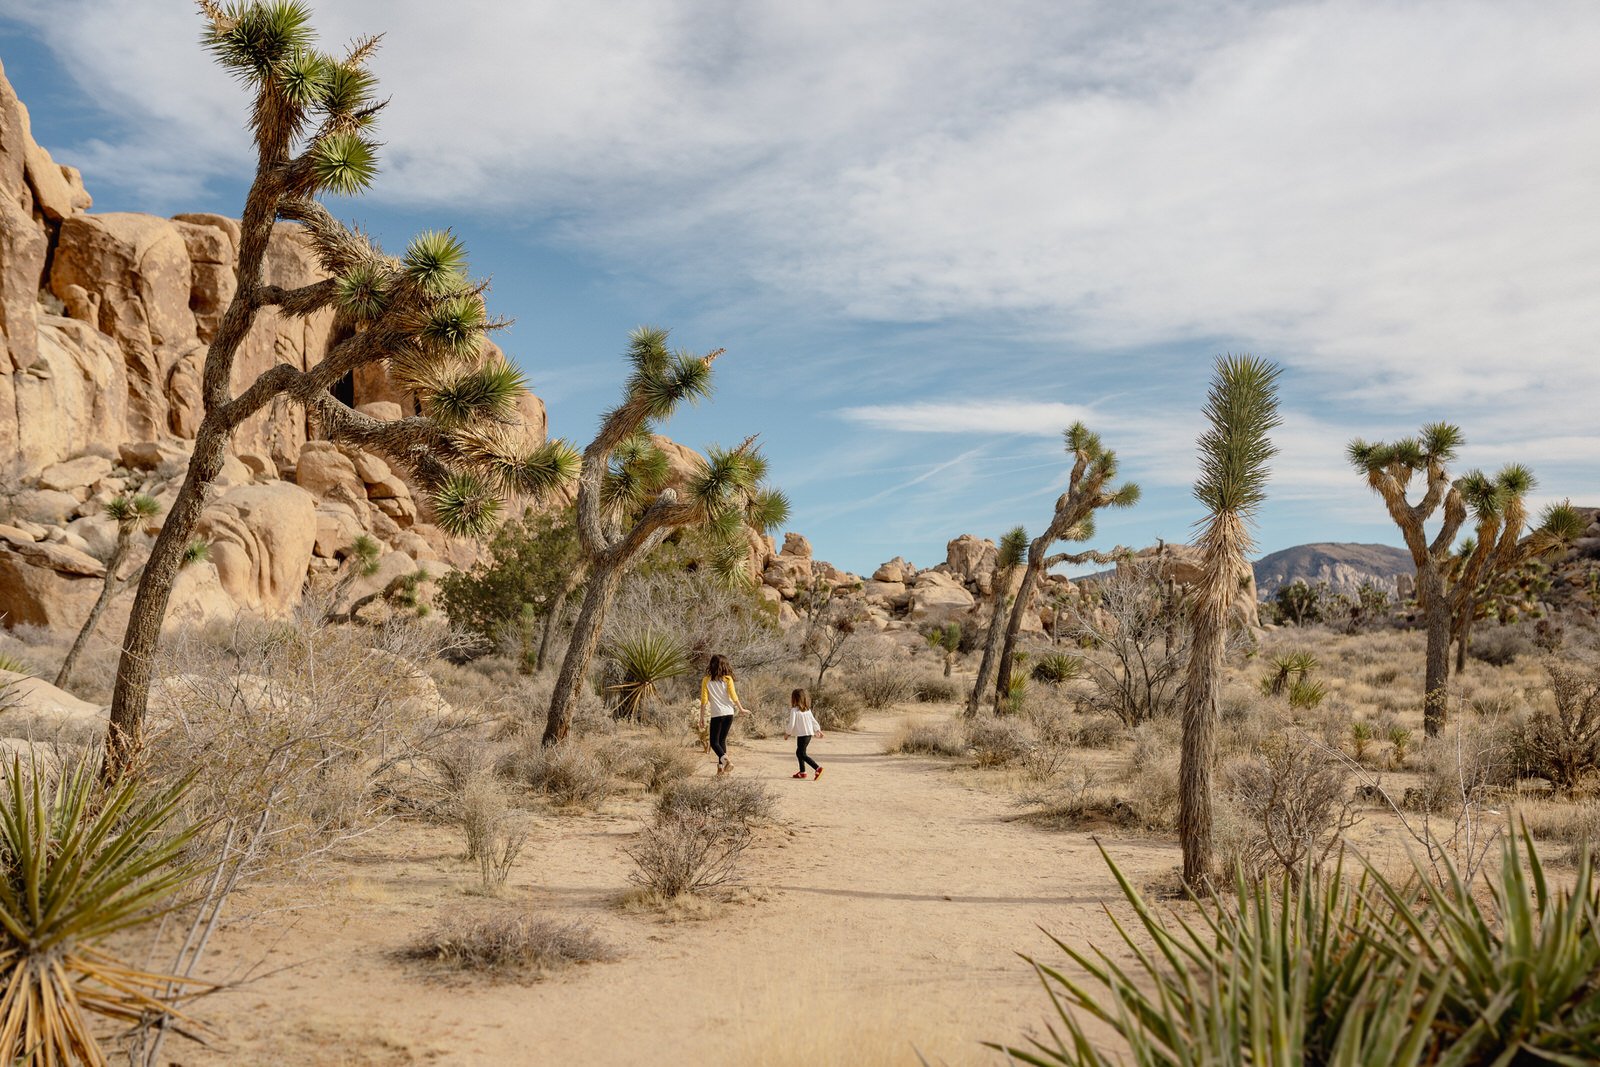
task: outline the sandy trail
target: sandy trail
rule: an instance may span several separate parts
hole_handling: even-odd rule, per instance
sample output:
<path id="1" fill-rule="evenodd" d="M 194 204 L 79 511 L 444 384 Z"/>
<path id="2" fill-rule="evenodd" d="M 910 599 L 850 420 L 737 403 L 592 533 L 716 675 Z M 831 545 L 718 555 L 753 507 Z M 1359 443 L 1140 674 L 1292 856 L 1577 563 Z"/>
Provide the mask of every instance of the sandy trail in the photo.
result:
<path id="1" fill-rule="evenodd" d="M 796 781 L 790 741 L 745 741 L 734 750 L 735 774 L 766 779 L 777 794 L 779 825 L 746 854 L 744 900 L 716 905 L 707 920 L 671 922 L 616 906 L 630 867 L 622 853 L 647 811 L 636 803 L 624 814 L 543 817 L 512 881 L 512 897 L 542 912 L 589 921 L 622 951 L 618 961 L 576 968 L 533 985 L 429 982 L 393 960 L 393 951 L 445 909 L 485 906 L 465 892 L 472 882 L 453 832 L 435 827 L 393 826 L 336 861 L 336 900 L 299 916 L 289 928 L 272 920 L 229 931 L 219 941 L 214 965 L 259 960 L 285 969 L 211 1003 L 205 1013 L 226 1035 L 217 1053 L 173 1050 L 181 1062 L 269 1063 L 652 1064 L 916 1064 L 916 1050 L 936 1064 L 1002 1063 L 978 1044 L 985 1039 L 1017 1040 L 1044 1023 L 1049 1006 L 1019 950 L 1059 958 L 1039 928 L 1076 943 L 1109 940 L 1112 930 L 1100 907 L 1118 893 L 1088 835 L 1044 832 L 1004 820 L 1013 811 L 1002 794 L 970 785 L 971 775 L 934 760 L 881 754 L 901 714 L 873 716 L 861 732 L 831 734 L 812 746 L 827 772 L 821 781 Z M 1135 879 L 1155 876 L 1176 866 L 1175 848 L 1137 839 L 1120 839 L 1108 847 Z"/>

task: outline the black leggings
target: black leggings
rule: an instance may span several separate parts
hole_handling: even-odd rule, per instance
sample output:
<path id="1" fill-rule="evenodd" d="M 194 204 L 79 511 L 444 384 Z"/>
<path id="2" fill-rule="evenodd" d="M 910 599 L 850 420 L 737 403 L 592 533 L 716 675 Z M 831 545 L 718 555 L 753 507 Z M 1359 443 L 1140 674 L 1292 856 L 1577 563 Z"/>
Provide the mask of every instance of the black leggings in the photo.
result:
<path id="1" fill-rule="evenodd" d="M 804 772 L 808 764 L 813 768 L 820 769 L 820 765 L 806 753 L 812 735 L 801 735 L 796 737 L 796 755 L 800 771 Z"/>
<path id="2" fill-rule="evenodd" d="M 712 716 L 709 720 L 709 742 L 720 763 L 726 755 L 728 734 L 735 716 L 731 715 Z"/>

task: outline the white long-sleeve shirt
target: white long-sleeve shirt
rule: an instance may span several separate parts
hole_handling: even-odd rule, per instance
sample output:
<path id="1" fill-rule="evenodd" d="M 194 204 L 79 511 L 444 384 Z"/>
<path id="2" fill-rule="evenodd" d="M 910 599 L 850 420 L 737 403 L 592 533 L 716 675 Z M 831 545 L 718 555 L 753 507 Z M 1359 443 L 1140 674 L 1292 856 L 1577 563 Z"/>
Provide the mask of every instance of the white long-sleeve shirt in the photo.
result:
<path id="1" fill-rule="evenodd" d="M 714 681 L 708 677 L 703 677 L 701 691 L 701 708 L 704 713 L 709 706 L 711 717 L 734 715 L 737 710 L 738 698 L 732 676 L 728 676 Z"/>
<path id="2" fill-rule="evenodd" d="M 790 720 L 785 732 L 792 736 L 811 736 L 822 732 L 819 724 L 813 713 L 809 710 L 792 707 Z"/>

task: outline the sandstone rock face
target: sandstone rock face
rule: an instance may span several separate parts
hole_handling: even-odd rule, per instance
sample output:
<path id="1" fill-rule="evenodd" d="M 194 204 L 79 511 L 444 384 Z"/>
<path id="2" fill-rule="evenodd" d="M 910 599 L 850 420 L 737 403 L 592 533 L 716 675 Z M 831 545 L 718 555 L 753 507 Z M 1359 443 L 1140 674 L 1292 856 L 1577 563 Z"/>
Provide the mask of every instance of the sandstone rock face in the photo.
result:
<path id="1" fill-rule="evenodd" d="M 950 573 L 962 581 L 978 581 L 981 575 L 986 580 L 995 571 L 998 549 L 992 540 L 978 538 L 970 534 L 963 534 L 947 543 L 947 565 Z"/>
<path id="2" fill-rule="evenodd" d="M 26 469 L 32 470 L 82 454 L 95 444 L 113 444 L 125 436 L 127 385 L 121 355 L 108 337 L 75 320 L 40 314 L 35 338 L 33 362 L 5 379 L 0 391 L 9 391 L 15 420 L 9 423 L 5 414 L 0 414 L 0 438 L 7 436 L 2 427 L 9 425 L 16 440 L 15 452 Z"/>
<path id="3" fill-rule="evenodd" d="M 783 556 L 790 556 L 811 559 L 813 554 L 812 547 L 808 539 L 798 533 L 790 532 L 785 534 L 782 552 Z"/>
<path id="4" fill-rule="evenodd" d="M 666 456 L 669 470 L 667 485 L 673 488 L 680 488 L 704 469 L 705 460 L 698 452 L 660 435 L 652 435 L 652 440 L 656 447 Z"/>
<path id="5" fill-rule="evenodd" d="M 879 566 L 872 576 L 872 581 L 895 583 L 904 583 L 908 577 L 915 574 L 915 570 L 903 557 L 897 557 Z"/>
<path id="6" fill-rule="evenodd" d="M 42 489 L 71 492 L 77 489 L 85 489 L 111 474 L 113 466 L 110 460 L 98 455 L 86 455 L 72 460 L 54 464 L 44 469 L 38 477 L 37 484 Z"/>
<path id="7" fill-rule="evenodd" d="M 17 410 L 15 377 L 37 364 L 37 294 L 49 252 L 48 228 L 34 206 L 34 197 L 26 176 L 31 141 L 22 114 L 21 105 L 0 67 L 0 456 L 18 455 L 21 443 L 16 419 L 10 414 Z"/>
<path id="8" fill-rule="evenodd" d="M 213 562 L 201 561 L 181 568 L 174 583 L 163 627 L 164 632 L 229 620 L 238 615 L 239 607 L 223 586 L 218 570 Z"/>
<path id="9" fill-rule="evenodd" d="M 7 687 L 12 705 L 8 713 L 15 715 L 24 715 L 40 720 L 38 724 L 47 728 L 52 725 L 67 727 L 99 727 L 105 718 L 107 708 L 84 701 L 38 678 L 0 669 L 0 687 Z"/>
<path id="10" fill-rule="evenodd" d="M 354 503 L 364 500 L 367 496 L 364 484 L 357 472 L 354 463 L 330 441 L 308 441 L 302 447 L 296 460 L 296 484 L 317 497 L 332 497 Z"/>
<path id="11" fill-rule="evenodd" d="M 74 628 L 81 625 L 100 590 L 105 566 L 83 552 L 61 543 L 0 541 L 0 612 L 5 626 L 32 625 L 54 628 Z"/>
<path id="12" fill-rule="evenodd" d="M 918 575 L 916 583 L 911 592 L 910 616 L 913 621 L 941 623 L 957 619 L 971 611 L 977 601 L 962 583 L 950 575 L 935 571 L 925 571 Z"/>
<path id="13" fill-rule="evenodd" d="M 269 615 L 279 615 L 299 602 L 318 531 L 314 498 L 302 488 L 283 481 L 237 487 L 224 494 L 203 514 L 197 533 L 212 543 L 211 556 L 223 588 L 237 605 Z"/>

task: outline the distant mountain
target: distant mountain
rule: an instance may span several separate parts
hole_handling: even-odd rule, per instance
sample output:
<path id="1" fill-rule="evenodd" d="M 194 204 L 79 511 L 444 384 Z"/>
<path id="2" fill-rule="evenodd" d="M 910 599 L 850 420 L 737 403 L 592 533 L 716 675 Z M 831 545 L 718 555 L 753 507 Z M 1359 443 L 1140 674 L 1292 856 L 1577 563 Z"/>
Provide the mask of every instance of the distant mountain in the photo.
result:
<path id="1" fill-rule="evenodd" d="M 1300 579 L 1313 586 L 1325 581 L 1335 592 L 1354 592 L 1367 581 L 1394 594 L 1398 575 L 1414 575 L 1414 565 L 1407 550 L 1387 545 L 1346 543 L 1314 543 L 1288 548 L 1265 556 L 1253 565 L 1259 594 L 1263 599 L 1271 597 L 1282 586 Z"/>

